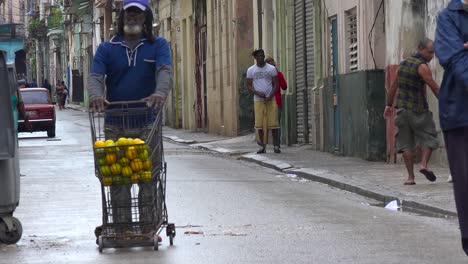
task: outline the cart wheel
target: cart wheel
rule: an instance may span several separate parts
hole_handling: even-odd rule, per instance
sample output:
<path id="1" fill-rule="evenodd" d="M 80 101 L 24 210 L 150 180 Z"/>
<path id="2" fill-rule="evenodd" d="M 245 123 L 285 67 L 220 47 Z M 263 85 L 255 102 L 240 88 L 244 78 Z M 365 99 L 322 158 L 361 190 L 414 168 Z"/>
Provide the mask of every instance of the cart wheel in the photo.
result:
<path id="1" fill-rule="evenodd" d="M 99 236 L 98 239 L 99 252 L 102 253 L 103 251 L 103 240 L 102 236 Z"/>
<path id="2" fill-rule="evenodd" d="M 0 242 L 5 243 L 3 244 L 11 245 L 15 244 L 21 239 L 22 235 L 22 230 L 23 232 L 22 226 L 20 222 L 17 218 L 13 217 L 11 217 L 11 219 L 13 227 L 11 230 L 8 230 L 6 223 L 2 221 L 0 223 Z"/>
<path id="3" fill-rule="evenodd" d="M 158 235 L 156 233 L 153 237 L 154 249 L 156 251 L 158 251 L 159 247 Z"/>

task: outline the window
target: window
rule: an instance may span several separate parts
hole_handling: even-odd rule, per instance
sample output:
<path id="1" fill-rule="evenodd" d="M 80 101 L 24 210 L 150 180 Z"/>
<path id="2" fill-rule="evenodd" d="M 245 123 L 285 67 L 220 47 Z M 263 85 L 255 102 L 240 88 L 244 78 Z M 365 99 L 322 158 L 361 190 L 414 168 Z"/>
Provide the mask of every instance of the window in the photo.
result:
<path id="1" fill-rule="evenodd" d="M 49 103 L 47 91 L 40 91 L 32 90 L 30 91 L 21 91 L 21 93 L 23 100 L 25 104 L 47 104 Z"/>
<path id="2" fill-rule="evenodd" d="M 172 21 L 170 17 L 168 19 L 167 17 L 166 30 L 167 31 L 171 31 L 172 23 L 171 24 Z"/>
<path id="3" fill-rule="evenodd" d="M 348 72 L 354 72 L 358 70 L 358 39 L 357 18 L 357 14 L 356 7 L 345 12 L 346 41 L 347 53 L 347 64 Z"/>

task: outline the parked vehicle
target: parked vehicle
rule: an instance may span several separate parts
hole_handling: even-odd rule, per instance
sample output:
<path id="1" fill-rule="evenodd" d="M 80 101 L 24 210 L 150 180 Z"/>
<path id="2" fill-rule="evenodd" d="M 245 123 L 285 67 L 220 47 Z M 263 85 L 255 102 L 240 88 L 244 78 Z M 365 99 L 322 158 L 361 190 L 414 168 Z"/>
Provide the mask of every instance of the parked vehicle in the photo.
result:
<path id="1" fill-rule="evenodd" d="M 20 91 L 24 102 L 26 115 L 28 116 L 29 120 L 32 125 L 32 130 L 29 130 L 25 127 L 23 118 L 20 116 L 19 123 L 19 132 L 35 132 L 46 131 L 49 138 L 50 137 L 55 137 L 56 133 L 56 119 L 55 108 L 52 102 L 48 89 L 44 88 L 21 88 Z"/>

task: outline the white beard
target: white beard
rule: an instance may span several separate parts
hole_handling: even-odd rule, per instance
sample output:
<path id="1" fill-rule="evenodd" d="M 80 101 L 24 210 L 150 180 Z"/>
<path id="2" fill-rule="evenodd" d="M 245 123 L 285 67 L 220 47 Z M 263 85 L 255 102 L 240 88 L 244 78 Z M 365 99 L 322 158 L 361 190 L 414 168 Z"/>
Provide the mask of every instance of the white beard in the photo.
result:
<path id="1" fill-rule="evenodd" d="M 124 25 L 124 32 L 128 34 L 140 34 L 142 31 L 142 26 L 140 25 Z"/>

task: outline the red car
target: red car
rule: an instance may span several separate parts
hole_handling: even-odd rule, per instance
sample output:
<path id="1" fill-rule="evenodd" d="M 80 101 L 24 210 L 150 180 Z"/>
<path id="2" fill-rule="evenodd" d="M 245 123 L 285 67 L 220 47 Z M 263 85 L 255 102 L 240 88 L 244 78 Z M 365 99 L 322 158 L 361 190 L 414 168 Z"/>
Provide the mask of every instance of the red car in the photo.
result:
<path id="1" fill-rule="evenodd" d="M 55 107 L 52 102 L 48 89 L 44 88 L 21 88 L 20 92 L 23 99 L 26 113 L 32 126 L 32 130 L 29 130 L 25 127 L 23 118 L 20 117 L 19 124 L 18 128 L 19 132 L 33 132 L 46 131 L 48 137 L 55 137 L 56 121 Z"/>

